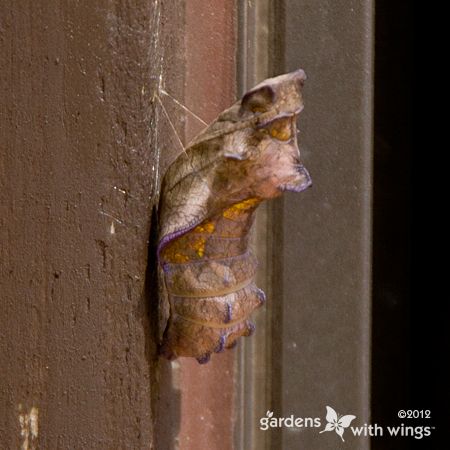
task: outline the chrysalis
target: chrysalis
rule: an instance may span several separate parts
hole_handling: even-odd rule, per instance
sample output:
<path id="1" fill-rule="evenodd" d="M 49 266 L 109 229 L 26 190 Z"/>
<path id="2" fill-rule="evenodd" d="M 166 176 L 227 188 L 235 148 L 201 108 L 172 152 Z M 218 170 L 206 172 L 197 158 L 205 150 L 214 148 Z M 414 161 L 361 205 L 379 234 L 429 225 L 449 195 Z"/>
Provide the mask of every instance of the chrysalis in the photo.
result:
<path id="1" fill-rule="evenodd" d="M 171 359 L 181 356 L 195 357 L 200 363 L 208 362 L 211 354 L 232 347 L 240 336 L 249 336 L 255 328 L 249 319 L 251 312 L 265 301 L 264 293 L 256 287 L 254 280 L 257 262 L 249 247 L 249 236 L 257 207 L 263 200 L 277 197 L 285 191 L 301 192 L 312 184 L 309 175 L 301 163 L 297 143 L 296 120 L 303 107 L 301 91 L 306 76 L 302 70 L 297 71 L 266 80 L 244 95 L 242 99 L 220 114 L 217 119 L 195 138 L 184 152 L 171 164 L 164 178 L 160 197 L 158 258 L 166 293 L 170 307 L 170 315 L 164 334 L 161 348 L 162 354 Z"/>

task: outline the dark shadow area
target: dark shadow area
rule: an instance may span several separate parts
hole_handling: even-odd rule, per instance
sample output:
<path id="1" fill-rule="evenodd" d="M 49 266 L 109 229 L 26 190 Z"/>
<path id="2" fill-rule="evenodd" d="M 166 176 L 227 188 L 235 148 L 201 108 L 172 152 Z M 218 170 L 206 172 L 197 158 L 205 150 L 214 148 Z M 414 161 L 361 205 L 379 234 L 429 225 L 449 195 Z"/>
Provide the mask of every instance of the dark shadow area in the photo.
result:
<path id="1" fill-rule="evenodd" d="M 152 415 L 154 422 L 154 449 L 170 449 L 175 448 L 175 438 L 178 434 L 180 426 L 180 392 L 173 388 L 172 369 L 169 361 L 159 355 L 159 343 L 162 333 L 160 319 L 160 293 L 158 282 L 157 242 L 158 236 L 157 209 L 155 205 L 152 210 L 151 228 L 149 240 L 145 289 L 146 303 L 150 326 L 149 339 L 146 350 L 152 370 L 151 369 Z"/>
<path id="2" fill-rule="evenodd" d="M 423 275 L 412 278 L 412 265 L 417 263 L 412 236 L 412 184 L 413 114 L 412 110 L 413 96 L 421 86 L 415 86 L 412 56 L 413 35 L 412 2 L 405 0 L 394 2 L 387 0 L 377 0 L 376 5 L 375 119 L 373 274 L 372 423 L 388 426 L 437 427 L 430 429 L 431 436 L 420 439 L 409 437 L 377 437 L 372 440 L 372 448 L 376 450 L 420 448 L 436 449 L 440 426 L 444 432 L 444 419 L 442 411 L 448 391 L 445 381 L 450 378 L 449 370 L 443 368 L 443 359 L 449 354 L 445 347 L 449 341 L 448 327 L 441 326 L 442 306 L 438 307 L 438 296 L 423 284 Z M 398 419 L 398 410 L 429 410 L 431 418 Z M 426 233 L 422 232 L 414 238 L 425 239 Z M 420 205 L 416 199 L 414 206 L 419 209 Z"/>

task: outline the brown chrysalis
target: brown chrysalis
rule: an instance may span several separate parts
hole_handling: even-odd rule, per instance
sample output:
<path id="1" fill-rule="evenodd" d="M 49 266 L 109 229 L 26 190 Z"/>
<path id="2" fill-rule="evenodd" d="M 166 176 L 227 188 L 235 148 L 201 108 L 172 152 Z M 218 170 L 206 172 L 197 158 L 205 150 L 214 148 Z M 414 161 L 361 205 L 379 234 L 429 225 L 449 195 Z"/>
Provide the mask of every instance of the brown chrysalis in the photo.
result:
<path id="1" fill-rule="evenodd" d="M 263 200 L 277 197 L 285 191 L 301 192 L 311 184 L 310 176 L 301 163 L 297 143 L 296 120 L 303 107 L 301 91 L 306 76 L 302 70 L 297 71 L 266 80 L 244 95 L 242 99 L 220 114 L 217 119 L 195 138 L 184 152 L 172 163 L 164 177 L 161 194 L 159 216 L 160 227 L 158 254 L 165 290 L 170 306 L 170 315 L 164 334 L 161 348 L 162 354 L 171 359 L 181 356 L 195 357 L 200 363 L 208 362 L 211 354 L 232 347 L 240 336 L 249 336 L 255 328 L 249 319 L 251 312 L 264 302 L 264 293 L 256 287 L 254 280 L 257 262 L 249 247 L 249 235 L 257 207 Z"/>

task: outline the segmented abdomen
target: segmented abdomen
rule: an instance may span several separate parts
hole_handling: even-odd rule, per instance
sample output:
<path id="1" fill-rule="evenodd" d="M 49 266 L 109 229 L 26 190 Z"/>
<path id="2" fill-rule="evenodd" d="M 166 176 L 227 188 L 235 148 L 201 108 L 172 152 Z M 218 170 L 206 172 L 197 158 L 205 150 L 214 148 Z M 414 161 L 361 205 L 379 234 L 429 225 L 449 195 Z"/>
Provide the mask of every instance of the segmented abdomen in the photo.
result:
<path id="1" fill-rule="evenodd" d="M 257 264 L 256 258 L 249 249 L 249 233 L 254 217 L 254 212 L 260 201 L 256 199 L 248 199 L 235 204 L 213 217 L 206 220 L 186 233 L 173 239 L 161 249 L 160 254 L 166 288 L 170 304 L 170 318 L 164 336 L 162 351 L 167 357 L 190 356 L 196 357 L 202 363 L 208 361 L 212 352 L 220 352 L 227 348 L 232 347 L 240 336 L 248 336 L 253 332 L 254 326 L 249 320 L 250 313 L 264 302 L 264 293 L 256 287 L 254 280 Z"/>

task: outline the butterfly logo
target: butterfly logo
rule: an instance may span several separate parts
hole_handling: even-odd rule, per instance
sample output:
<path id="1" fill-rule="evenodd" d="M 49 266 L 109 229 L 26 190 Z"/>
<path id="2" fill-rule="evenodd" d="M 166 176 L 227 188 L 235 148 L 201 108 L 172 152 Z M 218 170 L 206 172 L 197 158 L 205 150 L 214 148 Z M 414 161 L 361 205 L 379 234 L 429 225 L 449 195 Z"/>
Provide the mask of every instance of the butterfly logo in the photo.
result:
<path id="1" fill-rule="evenodd" d="M 329 406 L 326 406 L 327 412 L 326 419 L 328 423 L 326 424 L 325 429 L 320 432 L 321 433 L 334 430 L 341 438 L 343 442 L 345 442 L 343 436 L 344 430 L 349 427 L 351 422 L 357 417 L 353 415 L 349 415 L 339 416 L 334 409 Z"/>

